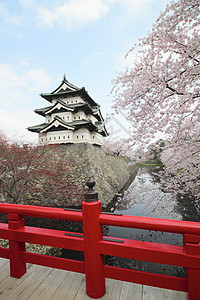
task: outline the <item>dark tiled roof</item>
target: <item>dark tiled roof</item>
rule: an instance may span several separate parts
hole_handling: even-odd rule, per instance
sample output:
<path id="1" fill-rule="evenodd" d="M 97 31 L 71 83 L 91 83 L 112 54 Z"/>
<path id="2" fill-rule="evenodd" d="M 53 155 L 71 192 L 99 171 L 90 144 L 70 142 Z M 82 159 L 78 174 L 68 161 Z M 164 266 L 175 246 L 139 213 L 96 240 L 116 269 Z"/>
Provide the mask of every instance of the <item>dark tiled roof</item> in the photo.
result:
<path id="1" fill-rule="evenodd" d="M 44 127 L 48 124 L 47 123 L 43 123 L 38 125 L 28 127 L 27 129 L 32 132 L 39 132 L 44 128 L 46 128 Z"/>
<path id="2" fill-rule="evenodd" d="M 51 94 L 57 93 L 57 90 L 59 90 L 63 84 L 64 82 L 66 84 L 73 89 L 77 90 L 81 89 L 79 88 L 67 81 L 66 76 L 65 78 L 65 74 L 62 82 Z M 70 90 L 70 88 L 65 89 L 68 90 Z"/>
<path id="3" fill-rule="evenodd" d="M 93 114 L 93 112 L 95 112 L 99 110 L 99 107 L 93 108 L 87 103 L 82 103 L 66 104 L 63 100 L 59 99 L 57 99 L 57 102 L 60 103 L 67 111 L 67 108 L 74 109 L 74 111 L 75 113 L 80 110 L 81 110 L 89 114 Z M 56 106 L 57 103 L 56 104 L 43 108 L 33 110 L 36 111 L 34 112 L 40 115 L 45 116 L 45 113 L 49 110 L 55 106 Z"/>
<path id="4" fill-rule="evenodd" d="M 85 88 L 83 88 L 73 91 L 67 91 L 67 90 L 63 92 L 53 93 L 55 94 L 49 93 L 44 93 L 40 94 L 41 96 L 50 102 L 52 102 L 52 99 L 55 99 L 57 97 L 62 97 L 79 96 L 81 97 L 93 107 L 94 106 L 98 106 L 98 105 L 89 95 L 86 91 Z"/>
<path id="5" fill-rule="evenodd" d="M 44 116 L 46 111 L 47 111 L 51 108 L 53 107 L 51 106 L 50 106 L 43 108 L 35 109 L 34 112 L 40 115 Z"/>
<path id="6" fill-rule="evenodd" d="M 71 127 L 72 131 L 74 129 L 79 129 L 83 127 L 86 128 L 90 129 L 88 130 L 98 131 L 98 127 L 91 122 L 93 121 L 83 119 L 71 122 L 66 122 L 58 116 L 57 115 L 51 123 L 45 123 L 34 126 L 28 127 L 28 130 L 34 132 L 39 132 L 44 129 L 52 125 L 56 121 L 54 120 L 58 120 L 61 126 L 63 125 L 63 128 L 66 129 L 66 125 L 68 127 Z"/>

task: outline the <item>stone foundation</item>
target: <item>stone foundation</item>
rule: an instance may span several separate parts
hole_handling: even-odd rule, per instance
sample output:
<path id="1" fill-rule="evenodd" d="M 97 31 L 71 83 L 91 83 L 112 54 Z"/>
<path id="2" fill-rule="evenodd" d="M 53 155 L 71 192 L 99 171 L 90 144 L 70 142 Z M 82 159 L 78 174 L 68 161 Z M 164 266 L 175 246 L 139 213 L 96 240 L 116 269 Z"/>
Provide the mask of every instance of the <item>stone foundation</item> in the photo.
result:
<path id="1" fill-rule="evenodd" d="M 56 146 L 56 150 L 52 147 L 51 151 L 56 151 L 57 158 L 60 159 L 63 165 L 67 170 L 62 174 L 63 178 L 66 182 L 67 192 L 61 197 L 59 199 L 54 197 L 45 197 L 39 194 L 33 195 L 29 195 L 29 199 L 27 199 L 26 204 L 61 207 L 80 206 L 82 202 L 87 180 L 92 177 L 96 182 L 95 188 L 98 192 L 103 207 L 106 207 L 116 194 L 126 183 L 136 168 L 133 166 L 129 166 L 129 158 L 110 156 L 106 155 L 103 148 L 86 143 L 80 144 L 62 144 Z"/>

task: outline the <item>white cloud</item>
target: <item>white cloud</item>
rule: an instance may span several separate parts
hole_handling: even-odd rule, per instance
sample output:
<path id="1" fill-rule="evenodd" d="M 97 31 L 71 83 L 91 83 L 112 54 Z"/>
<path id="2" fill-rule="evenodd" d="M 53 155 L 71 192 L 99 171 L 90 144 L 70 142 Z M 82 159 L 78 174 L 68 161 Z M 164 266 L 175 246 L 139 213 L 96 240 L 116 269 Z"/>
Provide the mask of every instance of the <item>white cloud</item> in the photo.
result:
<path id="1" fill-rule="evenodd" d="M 29 66 L 30 64 L 30 62 L 26 61 L 22 61 L 19 63 L 23 66 Z"/>
<path id="2" fill-rule="evenodd" d="M 116 4 L 118 4 L 126 9 L 132 16 L 133 17 L 137 16 L 142 12 L 143 12 L 147 11 L 152 2 L 155 2 L 155 0 L 106 0 L 107 5 Z"/>
<path id="3" fill-rule="evenodd" d="M 83 64 L 90 64 L 92 61 L 93 60 L 89 58 L 85 58 L 83 61 Z"/>
<path id="4" fill-rule="evenodd" d="M 23 81 L 22 80 L 10 65 L 2 63 L 1 65 L 0 63 L 0 91 L 6 90 L 6 89 L 18 87 L 23 85 Z"/>
<path id="5" fill-rule="evenodd" d="M 41 26 L 53 27 L 57 25 L 61 25 L 69 31 L 78 26 L 84 26 L 105 17 L 110 13 L 112 14 L 112 9 L 114 5 L 119 12 L 123 11 L 123 14 L 127 20 L 132 20 L 141 16 L 148 12 L 150 5 L 159 0 L 63 0 L 55 1 L 23 0 L 19 0 L 21 7 L 25 10 L 31 9 L 37 17 Z"/>
<path id="6" fill-rule="evenodd" d="M 7 107 L 15 105 L 21 105 L 28 104 L 29 102 L 29 95 L 27 94 L 22 90 L 20 90 L 20 87 L 18 87 L 13 88 L 9 88 L 6 92 L 5 89 L 2 93 L 0 90 L 0 94 L 1 98 L 0 101 L 0 105 L 2 105 L 5 107 Z M 2 96 L 3 94 L 3 98 Z"/>
<path id="7" fill-rule="evenodd" d="M 0 103 L 5 103 L 5 98 L 7 103 L 6 104 L 16 102 L 23 103 L 27 102 L 27 97 L 29 93 L 34 91 L 35 93 L 39 92 L 44 88 L 48 87 L 52 79 L 46 72 L 43 68 L 35 69 L 30 69 L 27 71 L 21 71 L 19 74 L 11 65 L 7 64 L 0 64 Z"/>
<path id="8" fill-rule="evenodd" d="M 62 1 L 62 4 L 49 8 L 43 5 L 35 5 L 37 8 L 37 12 L 40 24 L 45 26 L 53 27 L 57 24 L 63 24 L 67 30 L 71 30 L 75 26 L 81 26 L 100 19 L 108 15 L 109 11 L 113 5 L 116 5 L 123 9 L 125 9 L 127 13 L 132 19 L 139 16 L 141 14 L 148 11 L 149 7 L 154 0 L 92 0 L 70 0 L 66 1 Z M 24 0 L 21 0 L 22 3 L 25 2 Z M 34 0 L 29 0 L 30 3 Z"/>
<path id="9" fill-rule="evenodd" d="M 30 120 L 33 119 L 33 112 L 31 111 L 21 110 L 11 111 L 8 109 L 4 109 L 0 107 L 0 117 L 1 115 L 0 122 L 0 131 L 5 134 L 10 138 L 22 140 L 35 141 L 37 141 L 37 134 L 34 135 L 34 134 L 30 132 L 26 129 L 27 127 L 32 125 Z"/>
<path id="10" fill-rule="evenodd" d="M 53 9 L 49 9 L 43 6 L 42 5 L 38 7 L 38 16 L 41 25 L 46 25 L 52 27 L 57 23 L 63 24 L 69 30 L 71 30 L 73 26 L 77 25 L 80 26 L 85 25 L 91 22 L 99 19 L 106 16 L 108 13 L 109 9 L 107 5 L 102 2 L 104 1 L 98 0 L 71 0 L 67 1 L 64 1 L 64 3 L 55 7 Z"/>
<path id="11" fill-rule="evenodd" d="M 32 8 L 35 4 L 36 6 L 36 1 L 34 0 L 19 0 L 20 3 L 23 8 Z"/>
<path id="12" fill-rule="evenodd" d="M 95 21 L 99 20 L 105 17 L 112 12 L 113 5 L 117 7 L 118 11 L 123 11 L 125 17 L 132 20 L 143 15 L 147 12 L 149 8 L 152 3 L 159 0 L 60 0 L 56 1 L 24 0 L 18 0 L 22 8 L 20 14 L 10 12 L 8 8 L 3 1 L 0 1 L 0 16 L 3 21 L 9 23 L 17 25 L 22 23 L 27 16 L 29 16 L 29 20 L 32 16 L 36 16 L 41 26 L 46 26 L 53 27 L 57 24 L 61 25 L 70 31 L 77 26 L 83 26 Z M 166 1 L 168 0 L 161 0 Z M 24 11 L 26 14 L 25 16 Z"/>
<path id="13" fill-rule="evenodd" d="M 41 91 L 44 87 L 48 87 L 52 79 L 46 72 L 44 69 L 40 68 L 41 69 L 32 69 L 25 73 L 24 77 L 27 78 L 27 79 L 29 86 L 28 90 L 31 91 L 37 92 L 41 92 Z"/>
<path id="14" fill-rule="evenodd" d="M 27 69 L 27 64 L 23 71 L 23 64 L 19 63 L 19 70 L 15 67 L 11 65 L 7 64 L 0 64 L 0 130 L 6 134 L 10 137 L 26 138 L 30 140 L 34 140 L 38 137 L 32 133 L 28 132 L 26 128 L 33 125 L 44 122 L 39 115 L 34 114 L 33 110 L 38 107 L 40 107 L 40 103 L 41 101 L 38 93 L 49 90 L 52 79 L 47 73 L 44 69 L 40 68 L 36 69 Z"/>
<path id="15" fill-rule="evenodd" d="M 8 23 L 12 24 L 17 25 L 21 23 L 21 18 L 20 16 L 16 14 L 10 13 L 5 4 L 6 3 L 0 2 L 0 19 L 7 23 Z"/>

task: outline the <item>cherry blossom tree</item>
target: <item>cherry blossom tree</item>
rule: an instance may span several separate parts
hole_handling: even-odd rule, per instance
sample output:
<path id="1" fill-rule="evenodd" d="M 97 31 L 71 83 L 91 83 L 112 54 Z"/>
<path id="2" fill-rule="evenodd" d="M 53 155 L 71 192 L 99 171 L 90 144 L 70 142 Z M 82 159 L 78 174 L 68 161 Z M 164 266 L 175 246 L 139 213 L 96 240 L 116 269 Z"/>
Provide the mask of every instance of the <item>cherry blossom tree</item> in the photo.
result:
<path id="1" fill-rule="evenodd" d="M 168 176 L 166 187 L 169 190 L 184 193 L 192 193 L 199 202 L 200 197 L 200 96 L 200 0 L 179 0 L 177 1 L 172 1 L 160 15 L 148 35 L 140 39 L 127 54 L 132 53 L 134 58 L 132 65 L 123 72 L 119 73 L 118 77 L 113 81 L 114 107 L 116 112 L 120 109 L 124 109 L 132 126 L 130 130 L 131 138 L 128 142 L 132 144 L 133 149 L 138 149 L 141 159 L 145 159 L 143 154 L 151 143 L 161 138 L 165 140 L 165 145 L 162 152 L 161 158 L 165 166 L 165 172 Z"/>
<path id="2" fill-rule="evenodd" d="M 63 203 L 67 204 L 67 200 L 70 192 L 68 181 L 64 175 L 67 170 L 67 164 L 63 164 L 62 157 L 58 157 L 58 150 L 55 145 L 53 150 L 52 147 L 43 145 L 44 146 L 23 145 L 23 143 L 10 141 L 6 136 L 0 134 L 0 195 L 1 201 L 5 201 L 11 203 L 31 204 L 33 199 L 37 201 L 39 205 L 43 205 L 43 201 L 48 198 L 48 202 L 44 203 L 51 203 L 55 206 L 54 199 L 58 203 L 61 199 Z"/>
<path id="3" fill-rule="evenodd" d="M 125 157 L 127 157 L 129 158 L 133 156 L 133 153 L 131 147 L 130 148 L 128 144 L 127 146 L 127 142 L 126 139 L 115 140 L 105 139 L 104 142 L 104 149 L 106 154 L 109 155 Z"/>
<path id="4" fill-rule="evenodd" d="M 165 143 L 162 139 L 159 140 L 155 142 L 157 143 L 154 143 L 150 144 L 145 155 L 148 159 L 149 160 L 153 162 L 155 164 L 162 165 L 161 158 L 161 157 Z"/>
<path id="5" fill-rule="evenodd" d="M 111 140 L 107 139 L 109 140 L 104 140 L 104 146 L 105 152 L 107 155 L 120 156 L 128 156 L 128 153 L 126 145 L 123 140 Z"/>
<path id="6" fill-rule="evenodd" d="M 36 170 L 38 169 L 38 164 L 43 153 L 43 149 L 36 154 L 34 147 L 23 146 L 16 142 L 10 142 L 4 135 L 0 135 L 0 180 L 1 196 L 5 199 L 12 203 L 18 203 L 18 201 L 23 200 L 24 192 L 31 188 L 34 180 L 36 180 L 38 175 Z"/>

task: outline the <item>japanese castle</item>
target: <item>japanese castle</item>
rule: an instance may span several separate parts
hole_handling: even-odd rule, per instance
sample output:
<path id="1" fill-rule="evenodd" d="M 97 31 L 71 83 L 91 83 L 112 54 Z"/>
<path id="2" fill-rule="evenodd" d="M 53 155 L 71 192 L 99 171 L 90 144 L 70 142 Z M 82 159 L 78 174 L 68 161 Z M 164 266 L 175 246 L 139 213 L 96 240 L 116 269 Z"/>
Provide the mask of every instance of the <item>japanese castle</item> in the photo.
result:
<path id="1" fill-rule="evenodd" d="M 47 107 L 36 109 L 35 113 L 45 117 L 45 122 L 41 124 L 29 127 L 28 128 L 29 131 L 38 133 L 39 137 L 39 143 L 56 144 L 79 143 L 88 143 L 100 146 L 103 146 L 103 137 L 107 136 L 108 134 L 103 124 L 104 119 L 101 114 L 100 107 L 88 94 L 84 87 L 80 88 L 77 87 L 67 81 L 65 75 L 62 82 L 52 93 L 42 93 L 40 96 L 51 103 L 51 105 Z"/>

